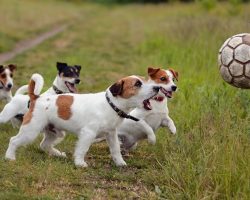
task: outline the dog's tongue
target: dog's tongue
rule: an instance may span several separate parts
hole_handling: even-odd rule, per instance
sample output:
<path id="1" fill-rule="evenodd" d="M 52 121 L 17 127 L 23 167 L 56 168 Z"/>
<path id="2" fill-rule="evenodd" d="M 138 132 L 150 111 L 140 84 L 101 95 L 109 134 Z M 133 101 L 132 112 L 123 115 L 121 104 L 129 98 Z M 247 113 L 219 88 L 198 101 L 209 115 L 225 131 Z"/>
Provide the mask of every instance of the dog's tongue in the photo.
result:
<path id="1" fill-rule="evenodd" d="M 149 99 L 145 100 L 144 99 L 143 104 L 145 109 L 148 110 L 152 110 L 152 107 L 150 103 Z"/>
<path id="2" fill-rule="evenodd" d="M 158 96 L 153 99 L 159 102 L 162 102 L 164 99 L 164 97 L 160 96 Z"/>
<path id="3" fill-rule="evenodd" d="M 66 81 L 66 85 L 71 93 L 77 93 L 77 89 L 76 89 L 74 84 L 67 82 Z"/>
<path id="4" fill-rule="evenodd" d="M 172 91 L 168 91 L 163 88 L 161 90 L 164 94 L 166 97 L 171 98 L 172 98 Z"/>

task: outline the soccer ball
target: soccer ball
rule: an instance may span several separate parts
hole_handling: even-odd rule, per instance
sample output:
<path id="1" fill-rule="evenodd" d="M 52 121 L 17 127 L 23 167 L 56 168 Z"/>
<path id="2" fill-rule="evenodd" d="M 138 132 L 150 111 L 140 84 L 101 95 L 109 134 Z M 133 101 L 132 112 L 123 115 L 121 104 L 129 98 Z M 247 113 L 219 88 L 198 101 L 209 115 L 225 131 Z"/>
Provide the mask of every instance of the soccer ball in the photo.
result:
<path id="1" fill-rule="evenodd" d="M 250 89 L 250 34 L 248 33 L 244 33 L 236 35 L 235 35 L 227 39 L 219 50 L 218 61 L 220 69 L 220 73 L 223 79 L 228 83 L 236 87 L 246 89 Z"/>

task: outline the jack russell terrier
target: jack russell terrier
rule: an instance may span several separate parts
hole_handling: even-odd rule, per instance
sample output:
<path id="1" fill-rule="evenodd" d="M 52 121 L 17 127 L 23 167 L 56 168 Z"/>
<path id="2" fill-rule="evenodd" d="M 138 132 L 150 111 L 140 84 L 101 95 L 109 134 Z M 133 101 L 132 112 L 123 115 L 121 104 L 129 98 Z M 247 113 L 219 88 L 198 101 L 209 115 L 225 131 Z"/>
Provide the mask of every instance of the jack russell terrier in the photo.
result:
<path id="1" fill-rule="evenodd" d="M 43 78 L 38 74 L 34 74 L 31 79 L 29 86 L 30 107 L 28 113 L 25 114 L 23 122 L 18 134 L 10 139 L 10 143 L 5 155 L 6 159 L 15 160 L 16 149 L 22 146 L 31 143 L 39 134 L 47 124 L 53 124 L 58 130 L 66 130 L 75 133 L 79 138 L 75 149 L 74 158 L 74 162 L 76 166 L 87 167 L 87 163 L 85 162 L 84 158 L 90 146 L 97 137 L 106 135 L 107 140 L 113 160 L 117 166 L 125 166 L 126 164 L 122 157 L 120 150 L 120 146 L 116 130 L 124 118 L 137 121 L 140 123 L 139 119 L 127 114 L 130 110 L 136 107 L 150 106 L 149 99 L 153 98 L 158 94 L 160 87 L 153 83 L 150 83 L 137 76 L 129 76 L 121 79 L 111 86 L 104 92 L 88 94 L 70 94 L 43 96 L 39 96 L 41 90 L 43 86 Z M 53 147 L 58 135 L 50 135 L 50 139 L 45 139 L 47 150 Z M 156 142 L 154 135 L 150 138 L 152 143 Z"/>
<path id="2" fill-rule="evenodd" d="M 3 99 L 7 100 L 8 103 L 12 98 L 12 95 L 11 90 L 13 86 L 13 74 L 16 68 L 16 65 L 10 64 L 9 65 L 5 67 L 1 65 L 0 66 L 0 100 Z"/>
<path id="3" fill-rule="evenodd" d="M 142 108 L 136 108 L 129 113 L 139 119 L 147 123 L 137 123 L 133 121 L 125 119 L 117 129 L 118 136 L 121 143 L 121 147 L 125 152 L 136 147 L 138 141 L 146 138 L 149 130 L 152 134 L 152 132 L 156 132 L 159 127 L 168 127 L 173 135 L 176 133 L 176 128 L 173 121 L 169 116 L 169 112 L 167 106 L 167 98 L 172 98 L 172 93 L 176 91 L 177 87 L 174 80 L 178 80 L 178 73 L 172 69 L 165 70 L 158 68 L 148 68 L 148 74 L 149 78 L 148 82 L 153 83 L 151 84 L 156 84 L 161 87 L 160 92 L 153 98 L 147 101 L 145 106 Z"/>
<path id="4" fill-rule="evenodd" d="M 79 74 L 80 74 L 81 66 L 77 65 L 73 66 L 69 66 L 65 63 L 61 63 L 57 62 L 57 66 L 58 74 L 55 79 L 52 86 L 47 91 L 42 94 L 42 96 L 58 94 L 69 93 L 76 93 L 77 91 L 75 85 L 80 83 Z M 28 113 L 29 95 L 24 95 L 28 90 L 28 85 L 24 85 L 17 90 L 15 94 L 11 101 L 7 104 L 5 106 L 0 114 L 0 124 L 5 123 L 13 119 L 12 124 L 17 127 L 18 122 L 15 117 L 21 121 L 23 116 L 27 111 Z M 1 75 L 0 79 L 0 83 L 3 82 L 8 88 L 12 88 L 12 80 L 5 78 L 4 80 L 3 78 L 10 74 L 10 77 L 14 69 L 14 65 L 9 65 L 4 71 Z M 1 87 L 0 90 L 1 92 Z"/>

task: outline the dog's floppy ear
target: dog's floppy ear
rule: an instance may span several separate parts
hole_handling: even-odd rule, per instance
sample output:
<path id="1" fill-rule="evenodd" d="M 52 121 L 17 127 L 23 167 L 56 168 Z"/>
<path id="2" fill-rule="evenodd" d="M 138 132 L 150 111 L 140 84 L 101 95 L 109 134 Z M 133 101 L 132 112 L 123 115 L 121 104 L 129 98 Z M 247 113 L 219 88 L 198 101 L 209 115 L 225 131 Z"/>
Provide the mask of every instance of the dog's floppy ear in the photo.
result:
<path id="1" fill-rule="evenodd" d="M 12 64 L 9 64 L 8 67 L 10 70 L 10 71 L 14 72 L 12 71 L 16 70 L 16 65 Z"/>
<path id="2" fill-rule="evenodd" d="M 75 67 L 78 71 L 79 73 L 81 70 L 81 66 L 79 65 L 75 65 Z"/>
<path id="3" fill-rule="evenodd" d="M 0 65 L 0 72 L 1 74 L 4 70 L 4 69 L 3 65 Z"/>
<path id="4" fill-rule="evenodd" d="M 179 76 L 178 72 L 171 68 L 168 70 L 173 74 L 174 78 L 178 81 L 178 76 Z"/>
<path id="5" fill-rule="evenodd" d="M 65 63 L 57 62 L 57 67 L 59 74 L 63 71 L 64 68 L 68 66 L 67 63 Z"/>
<path id="6" fill-rule="evenodd" d="M 110 87 L 109 89 L 113 96 L 116 97 L 117 95 L 121 95 L 123 90 L 124 81 L 121 80 L 111 86 Z"/>
<path id="7" fill-rule="evenodd" d="M 152 76 L 157 73 L 160 69 L 161 68 L 156 68 L 148 67 L 148 75 L 151 76 Z"/>

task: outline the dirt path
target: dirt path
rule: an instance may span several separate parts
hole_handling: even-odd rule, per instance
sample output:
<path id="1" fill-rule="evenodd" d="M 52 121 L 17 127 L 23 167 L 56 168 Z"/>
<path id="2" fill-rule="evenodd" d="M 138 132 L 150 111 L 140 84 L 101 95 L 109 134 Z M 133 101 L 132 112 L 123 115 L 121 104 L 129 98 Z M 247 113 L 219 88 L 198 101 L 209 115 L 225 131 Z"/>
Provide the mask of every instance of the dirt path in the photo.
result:
<path id="1" fill-rule="evenodd" d="M 25 51 L 30 49 L 38 45 L 44 41 L 52 37 L 61 32 L 67 28 L 67 25 L 60 25 L 62 26 L 57 26 L 47 32 L 43 33 L 36 37 L 31 39 L 22 41 L 17 43 L 14 49 L 8 52 L 2 53 L 0 55 L 0 64 L 2 64 L 7 61 L 24 52 Z"/>

